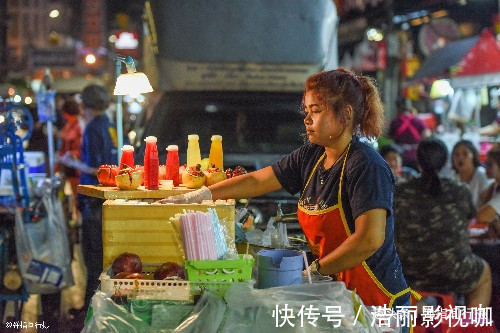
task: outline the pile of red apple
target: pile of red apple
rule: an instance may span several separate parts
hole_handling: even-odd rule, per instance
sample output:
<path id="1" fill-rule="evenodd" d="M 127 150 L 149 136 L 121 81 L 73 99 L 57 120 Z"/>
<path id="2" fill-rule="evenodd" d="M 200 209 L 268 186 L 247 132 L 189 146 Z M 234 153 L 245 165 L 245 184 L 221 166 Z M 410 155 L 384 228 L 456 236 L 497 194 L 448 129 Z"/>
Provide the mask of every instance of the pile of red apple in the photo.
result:
<path id="1" fill-rule="evenodd" d="M 135 254 L 126 252 L 119 255 L 112 263 L 111 270 L 113 275 L 112 277 L 116 279 L 143 279 L 142 264 L 140 257 Z M 154 280 L 177 279 L 185 279 L 185 274 L 183 266 L 173 262 L 166 262 L 157 267 L 153 274 Z"/>

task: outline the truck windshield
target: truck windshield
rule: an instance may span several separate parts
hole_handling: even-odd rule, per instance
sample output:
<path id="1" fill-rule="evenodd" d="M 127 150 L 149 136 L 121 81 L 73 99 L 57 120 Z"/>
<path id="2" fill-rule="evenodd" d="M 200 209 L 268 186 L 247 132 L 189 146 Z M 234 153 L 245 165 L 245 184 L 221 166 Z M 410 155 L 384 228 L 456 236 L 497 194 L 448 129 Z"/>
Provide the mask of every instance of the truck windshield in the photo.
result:
<path id="1" fill-rule="evenodd" d="M 299 110 L 302 94 L 272 94 L 260 93 L 230 94 L 217 93 L 208 95 L 204 93 L 170 93 L 165 95 L 156 108 L 154 113 L 147 126 L 144 136 L 153 135 L 157 136 L 159 149 L 164 149 L 167 145 L 174 144 L 178 145 L 181 151 L 185 151 L 187 147 L 187 134 L 198 134 L 200 138 L 200 147 L 203 155 L 208 155 L 211 135 L 216 134 L 222 135 L 223 141 L 224 153 L 267 154 L 286 154 L 299 147 L 303 142 L 301 135 L 304 131 L 304 126 Z"/>

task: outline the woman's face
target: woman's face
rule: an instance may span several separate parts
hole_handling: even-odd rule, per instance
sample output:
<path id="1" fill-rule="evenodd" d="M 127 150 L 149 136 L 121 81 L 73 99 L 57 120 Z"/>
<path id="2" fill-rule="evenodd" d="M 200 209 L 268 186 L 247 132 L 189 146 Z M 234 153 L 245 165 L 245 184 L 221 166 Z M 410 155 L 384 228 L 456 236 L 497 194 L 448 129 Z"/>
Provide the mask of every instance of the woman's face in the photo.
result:
<path id="1" fill-rule="evenodd" d="M 384 158 L 387 163 L 395 176 L 396 176 L 400 169 L 402 165 L 402 160 L 401 156 L 397 153 L 391 151 L 386 154 Z"/>
<path id="2" fill-rule="evenodd" d="M 465 146 L 464 145 L 461 145 L 457 146 L 453 153 L 452 158 L 452 162 L 454 167 L 460 172 L 466 171 L 470 171 L 474 169 L 473 157 L 473 153 Z"/>
<path id="3" fill-rule="evenodd" d="M 336 141 L 343 133 L 346 128 L 336 118 L 333 112 L 327 109 L 326 105 L 315 97 L 311 91 L 305 92 L 304 101 L 304 110 L 305 114 L 304 122 L 306 129 L 306 133 L 310 142 L 316 144 L 327 147 L 335 145 Z"/>
<path id="4" fill-rule="evenodd" d="M 500 178 L 500 166 L 492 159 L 488 157 L 487 156 L 485 164 L 487 176 L 490 178 L 495 178 L 493 179 L 499 180 Z"/>

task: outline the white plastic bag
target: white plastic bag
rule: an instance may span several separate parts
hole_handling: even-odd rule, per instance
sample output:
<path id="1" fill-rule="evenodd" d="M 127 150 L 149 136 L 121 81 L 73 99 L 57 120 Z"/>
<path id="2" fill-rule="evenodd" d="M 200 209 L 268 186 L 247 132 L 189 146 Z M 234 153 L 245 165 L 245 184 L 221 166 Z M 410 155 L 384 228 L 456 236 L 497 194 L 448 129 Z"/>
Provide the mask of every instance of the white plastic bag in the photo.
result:
<path id="1" fill-rule="evenodd" d="M 161 328 L 156 329 L 151 326 L 113 301 L 104 292 L 96 292 L 92 299 L 93 315 L 87 323 L 81 333 L 114 333 L 118 332 L 137 333 L 196 333 L 200 332 L 207 333 L 217 333 L 220 325 L 223 320 L 226 309 L 226 305 L 223 299 L 217 294 L 207 290 L 202 297 L 194 307 L 188 317 L 174 329 L 168 328 Z"/>
<path id="2" fill-rule="evenodd" d="M 46 294 L 54 293 L 63 288 L 74 284 L 71 268 L 71 256 L 66 224 L 63 213 L 61 203 L 54 194 L 47 194 L 42 197 L 44 211 L 41 220 L 37 222 L 25 221 L 24 210 L 21 208 L 16 209 L 15 234 L 16 249 L 19 266 L 25 287 L 29 293 Z"/>
<path id="3" fill-rule="evenodd" d="M 253 289 L 243 284 L 235 284 L 226 291 L 225 298 L 227 305 L 227 315 L 222 332 L 227 333 L 236 332 L 240 333 L 267 332 L 277 331 L 282 332 L 351 332 L 364 333 L 378 333 L 382 331 L 375 325 L 371 325 L 372 317 L 368 308 L 362 305 L 364 324 L 357 320 L 352 299 L 352 292 L 346 289 L 345 284 L 341 282 L 324 282 L 322 283 L 294 285 L 264 289 Z M 340 318 L 340 327 L 333 327 L 334 322 L 327 319 Z M 337 317 L 334 313 L 335 309 L 340 310 Z M 389 329 L 383 332 L 395 332 Z M 304 312 L 300 315 L 301 308 Z"/>

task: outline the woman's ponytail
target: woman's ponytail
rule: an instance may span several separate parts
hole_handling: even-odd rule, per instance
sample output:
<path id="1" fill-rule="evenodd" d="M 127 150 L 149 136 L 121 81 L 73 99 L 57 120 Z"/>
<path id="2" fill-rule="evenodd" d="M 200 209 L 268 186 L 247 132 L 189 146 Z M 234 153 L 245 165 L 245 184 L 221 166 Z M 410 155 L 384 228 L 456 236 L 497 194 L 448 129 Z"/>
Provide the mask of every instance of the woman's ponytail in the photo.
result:
<path id="1" fill-rule="evenodd" d="M 359 123 L 359 130 L 363 136 L 373 139 L 373 138 L 377 138 L 382 134 L 385 118 L 383 106 L 377 89 L 372 79 L 365 76 L 358 76 L 357 79 L 359 80 L 364 96 L 364 101 L 361 114 L 362 116 Z"/>
<path id="2" fill-rule="evenodd" d="M 417 149 L 417 159 L 422 171 L 420 181 L 424 191 L 435 197 L 442 193 L 441 181 L 439 177 L 439 173 L 446 163 L 448 156 L 447 146 L 441 140 L 434 138 L 429 138 L 420 142 Z"/>

